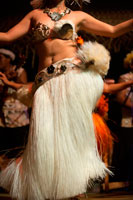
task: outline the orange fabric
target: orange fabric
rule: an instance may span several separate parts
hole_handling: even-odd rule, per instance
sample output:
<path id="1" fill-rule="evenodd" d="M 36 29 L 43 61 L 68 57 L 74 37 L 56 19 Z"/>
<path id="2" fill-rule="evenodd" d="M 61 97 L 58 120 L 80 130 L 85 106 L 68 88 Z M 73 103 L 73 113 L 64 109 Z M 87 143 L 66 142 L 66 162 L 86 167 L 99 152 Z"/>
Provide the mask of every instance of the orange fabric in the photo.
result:
<path id="1" fill-rule="evenodd" d="M 112 152 L 113 144 L 113 138 L 110 131 L 103 118 L 97 113 L 93 113 L 93 117 L 95 132 L 97 142 L 98 150 L 101 156 L 103 156 L 105 154 L 110 154 Z"/>
<path id="2" fill-rule="evenodd" d="M 98 150 L 100 154 L 102 157 L 106 154 L 107 155 L 111 155 L 111 154 L 113 147 L 113 138 L 111 134 L 110 130 L 107 125 L 104 119 L 105 118 L 106 118 L 109 107 L 108 109 L 108 99 L 104 96 L 106 95 L 102 95 L 97 104 L 97 112 L 95 113 L 93 113 L 93 118 L 95 133 L 97 142 Z"/>
<path id="3" fill-rule="evenodd" d="M 109 109 L 108 104 L 108 97 L 107 99 L 105 95 L 102 95 L 97 104 L 97 113 L 99 113 L 99 115 L 102 115 L 100 116 L 105 117 L 107 114 Z"/>
<path id="4" fill-rule="evenodd" d="M 76 40 L 77 44 L 82 45 L 84 42 L 83 38 L 80 36 L 78 36 Z"/>

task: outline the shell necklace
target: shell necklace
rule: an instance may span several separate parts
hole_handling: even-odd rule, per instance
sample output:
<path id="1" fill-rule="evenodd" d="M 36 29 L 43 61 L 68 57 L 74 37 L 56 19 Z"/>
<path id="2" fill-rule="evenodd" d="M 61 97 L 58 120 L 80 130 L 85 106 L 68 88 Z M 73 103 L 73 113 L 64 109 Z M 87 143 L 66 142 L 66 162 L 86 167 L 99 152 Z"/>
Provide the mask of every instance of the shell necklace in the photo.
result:
<path id="1" fill-rule="evenodd" d="M 61 19 L 61 18 L 67 14 L 68 14 L 72 11 L 68 8 L 67 8 L 61 13 L 55 12 L 51 12 L 49 8 L 47 8 L 42 11 L 47 14 L 53 21 L 57 21 Z"/>

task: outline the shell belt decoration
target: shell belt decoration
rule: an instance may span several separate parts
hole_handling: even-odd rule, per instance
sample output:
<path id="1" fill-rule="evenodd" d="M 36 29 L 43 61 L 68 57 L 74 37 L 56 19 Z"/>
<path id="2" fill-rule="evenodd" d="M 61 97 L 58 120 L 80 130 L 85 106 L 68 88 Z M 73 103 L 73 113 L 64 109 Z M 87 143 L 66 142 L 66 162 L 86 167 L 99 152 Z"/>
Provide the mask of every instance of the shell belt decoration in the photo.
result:
<path id="1" fill-rule="evenodd" d="M 45 68 L 38 73 L 35 78 L 35 85 L 38 87 L 46 82 L 52 78 L 59 76 L 59 75 L 67 73 L 67 72 L 72 70 L 78 67 L 76 66 L 78 65 L 74 65 L 76 64 L 71 63 L 71 61 L 68 62 L 68 60 L 64 60 L 64 61 L 59 62 L 61 63 L 56 63 L 52 65 L 48 66 L 50 67 Z"/>

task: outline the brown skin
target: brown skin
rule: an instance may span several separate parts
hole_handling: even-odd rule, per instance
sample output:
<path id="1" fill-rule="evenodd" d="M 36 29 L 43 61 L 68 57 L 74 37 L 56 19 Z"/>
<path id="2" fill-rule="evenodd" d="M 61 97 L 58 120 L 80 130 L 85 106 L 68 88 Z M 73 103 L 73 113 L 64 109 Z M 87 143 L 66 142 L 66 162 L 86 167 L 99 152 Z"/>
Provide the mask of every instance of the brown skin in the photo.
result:
<path id="1" fill-rule="evenodd" d="M 103 93 L 108 93 L 113 94 L 117 93 L 121 91 L 122 92 L 127 88 L 133 86 L 133 80 L 130 81 L 118 83 L 109 84 L 105 83 L 104 82 L 104 86 Z"/>
<path id="2" fill-rule="evenodd" d="M 0 80 L 2 80 L 4 84 L 14 88 L 17 89 L 22 86 L 22 85 L 27 83 L 27 75 L 26 71 L 23 71 L 19 77 L 16 77 L 16 75 L 17 75 L 15 70 L 15 66 L 11 65 L 11 59 L 7 57 L 3 54 L 0 53 Z M 12 81 L 15 77 L 16 82 L 10 81 L 11 79 Z"/>
<path id="3" fill-rule="evenodd" d="M 85 30 L 86 32 L 108 37 L 117 37 L 133 29 L 132 28 L 133 21 L 132 19 L 114 26 L 107 24 L 96 19 L 88 14 L 81 11 L 71 11 L 71 13 L 70 14 L 66 14 L 61 20 L 70 20 L 74 25 L 75 23 L 76 30 Z M 36 45 L 36 49 L 39 57 L 39 62 L 38 71 L 42 70 L 43 68 L 47 67 L 56 62 L 62 59 L 67 58 L 74 57 L 76 52 L 76 48 L 73 41 L 71 40 L 66 40 L 58 39 L 54 38 L 56 39 L 48 39 L 41 42 Z M 28 33 L 32 27 L 40 22 L 46 25 L 48 25 L 51 30 L 51 33 L 54 28 L 55 22 L 51 20 L 51 18 L 47 16 L 47 14 L 42 12 L 44 11 L 40 9 L 35 9 L 28 14 L 14 27 L 7 32 L 5 33 L 0 33 L 0 42 L 12 42 Z M 56 5 L 56 6 L 51 9 L 51 12 L 63 12 L 66 8 L 65 3 L 63 0 L 61 1 L 54 1 Z"/>
<path id="4" fill-rule="evenodd" d="M 18 80 L 20 82 L 16 83 L 18 82 L 14 82 L 9 80 L 8 79 L 7 77 L 4 73 L 0 72 L 0 80 L 2 80 L 4 84 L 9 86 L 15 89 L 18 89 L 27 83 L 27 76 L 25 71 L 23 71 Z"/>

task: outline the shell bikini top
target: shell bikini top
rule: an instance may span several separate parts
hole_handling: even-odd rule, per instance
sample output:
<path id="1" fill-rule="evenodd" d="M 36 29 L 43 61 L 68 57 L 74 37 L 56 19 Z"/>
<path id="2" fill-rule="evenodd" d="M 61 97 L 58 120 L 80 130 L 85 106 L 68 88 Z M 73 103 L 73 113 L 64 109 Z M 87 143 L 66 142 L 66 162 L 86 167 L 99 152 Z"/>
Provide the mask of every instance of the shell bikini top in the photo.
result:
<path id="1" fill-rule="evenodd" d="M 70 40 L 68 39 L 75 40 L 77 38 L 77 34 L 75 30 L 75 25 L 69 20 L 60 20 L 56 22 L 55 21 L 55 25 L 53 30 L 51 32 L 51 30 L 48 26 L 44 24 L 39 22 L 36 26 L 32 28 L 32 41 L 36 43 L 36 42 L 40 42 L 45 40 L 49 38 L 58 38 L 66 40 Z"/>

